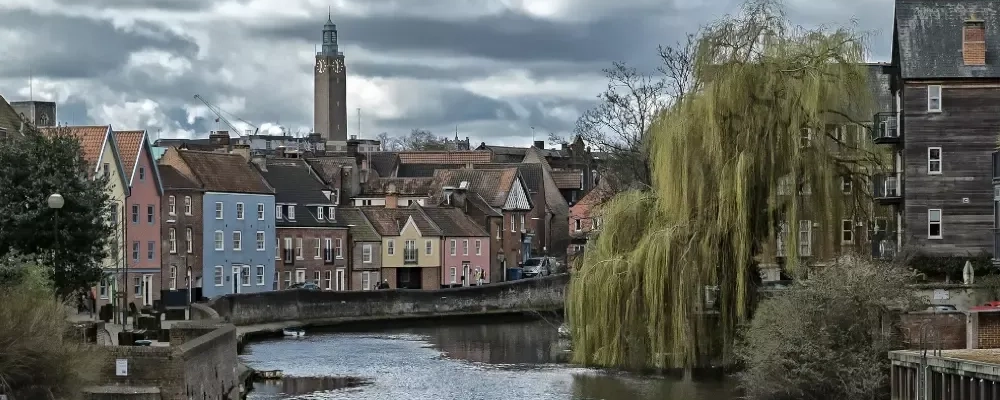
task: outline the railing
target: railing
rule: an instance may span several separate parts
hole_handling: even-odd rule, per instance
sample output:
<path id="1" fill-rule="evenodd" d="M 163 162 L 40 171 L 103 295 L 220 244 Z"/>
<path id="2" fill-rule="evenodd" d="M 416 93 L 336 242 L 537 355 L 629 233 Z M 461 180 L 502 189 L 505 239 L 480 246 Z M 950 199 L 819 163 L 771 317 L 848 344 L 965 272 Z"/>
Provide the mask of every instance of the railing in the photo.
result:
<path id="1" fill-rule="evenodd" d="M 415 248 L 404 248 L 404 263 L 411 264 L 415 264 L 418 260 L 418 250 Z"/>
<path id="2" fill-rule="evenodd" d="M 894 198 L 901 197 L 902 193 L 901 178 L 902 178 L 900 172 L 893 175 L 875 175 L 873 181 L 873 197 L 878 198 Z"/>
<path id="3" fill-rule="evenodd" d="M 883 112 L 881 113 L 877 113 L 874 118 L 873 135 L 873 139 L 876 141 L 892 141 L 900 138 L 900 132 L 897 114 L 894 112 Z"/>

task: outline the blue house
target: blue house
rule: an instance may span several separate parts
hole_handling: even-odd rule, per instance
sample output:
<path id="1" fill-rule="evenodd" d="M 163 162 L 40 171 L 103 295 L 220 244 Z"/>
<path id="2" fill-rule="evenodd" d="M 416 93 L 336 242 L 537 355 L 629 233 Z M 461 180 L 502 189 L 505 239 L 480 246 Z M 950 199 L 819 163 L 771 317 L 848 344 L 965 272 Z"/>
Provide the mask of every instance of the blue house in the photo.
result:
<path id="1" fill-rule="evenodd" d="M 273 290 L 275 279 L 275 206 L 274 191 L 243 155 L 176 149 L 166 152 L 160 162 L 165 165 L 170 165 L 198 185 L 203 192 L 200 203 L 201 231 L 193 240 L 200 241 L 202 254 L 200 268 L 202 296 L 210 298 L 233 293 L 253 293 Z"/>

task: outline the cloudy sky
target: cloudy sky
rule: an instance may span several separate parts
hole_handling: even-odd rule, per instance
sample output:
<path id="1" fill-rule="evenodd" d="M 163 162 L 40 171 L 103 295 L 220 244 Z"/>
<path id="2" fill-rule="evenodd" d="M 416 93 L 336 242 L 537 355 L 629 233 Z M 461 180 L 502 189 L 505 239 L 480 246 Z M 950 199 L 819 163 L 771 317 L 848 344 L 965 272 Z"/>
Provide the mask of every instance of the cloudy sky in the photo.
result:
<path id="1" fill-rule="evenodd" d="M 550 132 L 569 133 L 580 113 L 594 104 L 595 97 L 606 84 L 600 70 L 618 59 L 652 72 L 657 65 L 656 46 L 681 40 L 684 34 L 721 15 L 737 11 L 740 0 L 110 0 L 0 0 L 0 93 L 10 101 L 32 98 L 59 102 L 59 121 L 71 124 L 109 124 L 122 129 L 144 128 L 163 137 L 197 137 L 219 127 L 203 104 L 192 97 L 197 94 L 235 116 L 266 128 L 277 123 L 293 132 L 311 129 L 313 58 L 329 8 L 339 29 L 340 46 L 347 59 L 349 134 L 357 134 L 357 108 L 361 109 L 361 137 L 372 137 L 381 132 L 399 136 L 419 127 L 440 134 L 470 136 L 473 142 L 515 145 L 530 144 L 533 126 L 540 141 Z M 887 59 L 892 0 L 786 0 L 792 21 L 805 25 L 856 23 L 861 29 L 875 32 L 873 60 Z"/>

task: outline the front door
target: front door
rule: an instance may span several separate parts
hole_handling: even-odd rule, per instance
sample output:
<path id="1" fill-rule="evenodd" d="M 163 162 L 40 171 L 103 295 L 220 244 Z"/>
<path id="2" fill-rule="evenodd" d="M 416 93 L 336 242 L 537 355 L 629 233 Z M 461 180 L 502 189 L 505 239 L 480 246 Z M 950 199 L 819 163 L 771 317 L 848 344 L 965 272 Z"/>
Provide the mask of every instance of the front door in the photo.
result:
<path id="1" fill-rule="evenodd" d="M 233 266 L 232 271 L 232 293 L 239 293 L 240 285 L 240 266 Z"/>
<path id="2" fill-rule="evenodd" d="M 336 269 L 336 291 L 346 291 L 346 273 L 345 269 Z"/>
<path id="3" fill-rule="evenodd" d="M 150 306 L 152 305 L 153 297 L 153 274 L 144 274 L 142 278 L 142 289 L 143 305 Z"/>
<path id="4" fill-rule="evenodd" d="M 470 264 L 463 263 L 463 286 L 470 286 L 471 282 L 473 278 L 471 274 L 470 268 Z"/>

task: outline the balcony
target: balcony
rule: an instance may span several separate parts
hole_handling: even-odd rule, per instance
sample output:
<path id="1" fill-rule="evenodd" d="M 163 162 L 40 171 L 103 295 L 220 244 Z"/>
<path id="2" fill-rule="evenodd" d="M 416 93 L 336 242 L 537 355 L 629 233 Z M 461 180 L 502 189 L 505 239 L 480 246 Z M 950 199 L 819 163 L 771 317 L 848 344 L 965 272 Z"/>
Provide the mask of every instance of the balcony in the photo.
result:
<path id="1" fill-rule="evenodd" d="M 902 201 L 902 173 L 896 173 L 893 175 L 878 175 L 874 176 L 873 181 L 872 195 L 878 204 L 885 205 L 900 204 Z"/>
<path id="2" fill-rule="evenodd" d="M 417 264 L 418 260 L 418 250 L 415 248 L 404 248 L 404 264 Z"/>
<path id="3" fill-rule="evenodd" d="M 876 113 L 874 117 L 873 134 L 873 142 L 876 144 L 888 144 L 897 145 L 902 143 L 902 136 L 898 121 L 897 113 L 893 112 Z"/>
<path id="4" fill-rule="evenodd" d="M 871 252 L 873 259 L 888 260 L 894 259 L 897 253 L 897 249 L 896 236 L 895 232 L 881 232 L 871 241 L 872 251 Z"/>
<path id="5" fill-rule="evenodd" d="M 994 151 L 992 154 L 992 178 L 994 183 L 1000 183 L 1000 152 Z"/>

